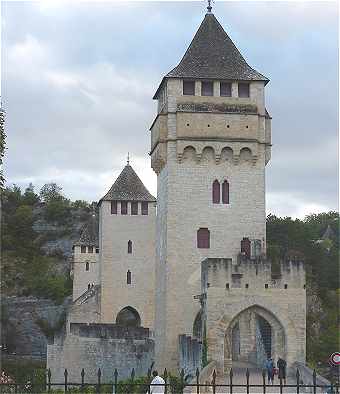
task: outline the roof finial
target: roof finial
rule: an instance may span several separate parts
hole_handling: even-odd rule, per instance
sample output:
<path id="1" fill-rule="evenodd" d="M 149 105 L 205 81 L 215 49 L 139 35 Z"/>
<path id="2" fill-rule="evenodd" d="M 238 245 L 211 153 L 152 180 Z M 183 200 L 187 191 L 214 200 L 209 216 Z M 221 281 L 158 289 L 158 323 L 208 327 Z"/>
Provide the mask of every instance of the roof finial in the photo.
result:
<path id="1" fill-rule="evenodd" d="M 212 8 L 211 4 L 212 0 L 208 0 L 208 8 L 207 6 L 208 13 L 211 13 Z"/>
<path id="2" fill-rule="evenodd" d="M 130 158 L 129 153 L 128 151 L 127 158 L 127 165 L 131 164 L 130 163 Z"/>

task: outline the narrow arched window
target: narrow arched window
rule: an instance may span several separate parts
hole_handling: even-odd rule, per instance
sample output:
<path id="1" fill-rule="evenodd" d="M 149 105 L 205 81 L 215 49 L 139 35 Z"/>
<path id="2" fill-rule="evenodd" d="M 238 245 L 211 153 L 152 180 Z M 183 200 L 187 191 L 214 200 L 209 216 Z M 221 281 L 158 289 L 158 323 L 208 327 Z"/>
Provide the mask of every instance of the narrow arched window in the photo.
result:
<path id="1" fill-rule="evenodd" d="M 214 204 L 216 204 L 220 203 L 220 184 L 218 180 L 216 180 L 213 182 L 212 189 L 212 199 Z"/>
<path id="2" fill-rule="evenodd" d="M 225 180 L 222 185 L 222 203 L 225 204 L 229 204 L 229 184 L 227 180 Z"/>
<path id="3" fill-rule="evenodd" d="M 200 248 L 210 248 L 210 230 L 209 232 L 208 228 L 200 228 L 197 232 L 197 247 Z"/>
<path id="4" fill-rule="evenodd" d="M 91 286 L 90 282 L 89 284 L 88 282 L 88 290 L 90 290 Z"/>
<path id="5" fill-rule="evenodd" d="M 129 269 L 127 272 L 127 284 L 131 284 L 131 272 Z"/>
<path id="6" fill-rule="evenodd" d="M 249 238 L 244 237 L 241 241 L 241 253 L 246 257 L 249 259 L 250 259 L 251 255 L 251 240 L 250 242 Z"/>
<path id="7" fill-rule="evenodd" d="M 128 242 L 128 254 L 131 254 L 132 252 L 132 242 L 130 239 Z"/>
<path id="8" fill-rule="evenodd" d="M 85 266 L 86 271 L 89 271 L 89 262 L 86 262 L 86 268 Z"/>

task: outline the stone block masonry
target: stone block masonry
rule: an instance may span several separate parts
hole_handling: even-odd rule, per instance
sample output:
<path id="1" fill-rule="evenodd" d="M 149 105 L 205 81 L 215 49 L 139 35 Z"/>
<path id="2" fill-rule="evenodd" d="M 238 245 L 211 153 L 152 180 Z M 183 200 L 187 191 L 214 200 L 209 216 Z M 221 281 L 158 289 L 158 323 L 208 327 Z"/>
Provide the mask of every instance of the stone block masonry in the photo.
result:
<path id="1" fill-rule="evenodd" d="M 146 375 L 150 367 L 154 360 L 154 341 L 150 337 L 148 329 L 142 327 L 134 328 L 121 327 L 111 324 L 77 324 L 71 324 L 69 333 L 62 342 L 58 341 L 48 346 L 48 358 L 49 362 L 48 366 L 51 370 L 52 378 L 52 382 L 64 382 L 64 369 L 68 369 L 68 382 L 81 382 L 81 369 L 83 368 L 85 372 L 85 382 L 92 383 L 97 383 L 97 373 L 99 367 L 101 369 L 103 382 L 109 382 L 114 380 L 113 374 L 115 369 L 117 369 L 120 379 L 125 379 L 129 377 L 132 370 L 134 368 L 137 376 Z"/>

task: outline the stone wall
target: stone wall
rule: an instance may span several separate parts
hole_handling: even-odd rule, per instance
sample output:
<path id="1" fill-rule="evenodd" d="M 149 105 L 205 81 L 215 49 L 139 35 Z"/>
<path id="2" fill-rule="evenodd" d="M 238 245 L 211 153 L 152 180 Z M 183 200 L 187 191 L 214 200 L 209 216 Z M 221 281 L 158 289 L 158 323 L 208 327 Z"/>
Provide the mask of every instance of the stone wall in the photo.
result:
<path id="1" fill-rule="evenodd" d="M 202 364 L 202 346 L 201 342 L 197 339 L 189 336 L 183 335 L 179 335 L 179 364 L 180 370 L 184 370 L 186 380 L 190 380 L 196 376 L 196 369 L 201 370 Z"/>
<path id="2" fill-rule="evenodd" d="M 68 382 L 81 382 L 81 374 L 82 367 L 85 372 L 85 382 L 94 383 L 97 381 L 97 372 L 100 367 L 102 374 L 102 382 L 108 382 L 113 381 L 113 372 L 117 368 L 120 379 L 125 379 L 129 377 L 133 367 L 137 376 L 146 375 L 147 372 L 154 360 L 154 341 L 150 337 L 149 330 L 143 327 L 135 328 L 124 328 L 109 324 L 70 324 L 70 331 L 67 335 L 63 334 L 56 338 L 53 344 L 48 345 L 48 363 L 47 367 L 51 369 L 52 378 L 52 382 L 63 382 L 64 376 L 63 377 L 64 369 L 68 369 Z"/>

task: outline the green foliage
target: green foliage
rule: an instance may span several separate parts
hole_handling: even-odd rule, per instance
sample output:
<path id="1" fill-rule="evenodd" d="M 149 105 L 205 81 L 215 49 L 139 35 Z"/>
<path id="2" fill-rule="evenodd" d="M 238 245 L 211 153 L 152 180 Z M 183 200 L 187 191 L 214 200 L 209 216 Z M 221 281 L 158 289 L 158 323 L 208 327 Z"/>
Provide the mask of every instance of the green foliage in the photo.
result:
<path id="1" fill-rule="evenodd" d="M 68 220 L 70 217 L 70 204 L 69 200 L 65 199 L 60 199 L 62 200 L 57 200 L 49 201 L 46 205 L 45 214 L 45 218 L 48 222 L 61 224 L 65 224 Z"/>
<path id="2" fill-rule="evenodd" d="M 24 193 L 22 197 L 22 200 L 25 205 L 33 206 L 40 201 L 40 199 L 38 195 L 34 192 L 34 187 L 32 183 L 31 182 L 27 188 L 26 188 Z"/>
<path id="3" fill-rule="evenodd" d="M 64 197 L 61 192 L 62 192 L 62 187 L 59 186 L 55 183 L 50 183 L 43 185 L 40 191 L 40 198 L 46 203 L 53 201 L 63 200 L 65 198 Z"/>
<path id="4" fill-rule="evenodd" d="M 70 278 L 63 275 L 50 275 L 49 270 L 51 259 L 47 257 L 39 257 L 34 262 L 32 266 L 26 271 L 25 278 L 26 295 L 34 295 L 43 298 L 48 298 L 54 301 L 58 304 L 61 304 L 65 298 L 72 293 L 72 282 Z"/>
<path id="5" fill-rule="evenodd" d="M 121 380 L 118 384 L 117 390 L 117 394 L 137 394 L 141 393 L 145 394 L 147 392 L 148 388 L 149 378 L 144 376 L 145 377 L 139 377 L 132 380 L 133 379 L 129 379 L 122 381 Z"/>
<path id="6" fill-rule="evenodd" d="M 30 183 L 23 193 L 19 187 L 14 185 L 3 190 L 2 198 L 3 204 L 3 236 L 2 241 L 3 263 L 1 267 L 2 273 L 2 290 L 9 294 L 26 295 L 33 295 L 39 297 L 52 299 L 57 303 L 62 303 L 65 297 L 72 293 L 72 282 L 68 275 L 55 274 L 53 269 L 58 260 L 44 255 L 41 249 L 42 244 L 47 238 L 36 233 L 33 228 L 34 222 L 40 217 L 41 207 L 35 212 L 36 205 L 40 202 L 40 198 L 34 191 L 34 186 Z M 42 212 L 51 221 L 65 221 L 72 220 L 70 213 L 70 202 L 60 194 L 61 188 L 53 183 L 42 188 L 42 196 L 46 202 Z M 54 234 L 50 239 L 54 239 L 61 234 Z M 64 258 L 60 254 L 59 258 Z"/>
<path id="7" fill-rule="evenodd" d="M 89 210 L 90 209 L 90 205 L 87 201 L 81 200 L 77 200 L 71 203 L 72 208 L 77 209 L 85 209 Z"/>
<path id="8" fill-rule="evenodd" d="M 66 321 L 66 313 L 64 312 L 55 324 L 52 324 L 48 321 L 44 319 L 37 319 L 35 322 L 40 328 L 46 338 L 53 338 L 55 334 L 56 333 L 60 331 L 64 325 Z"/>
<path id="9" fill-rule="evenodd" d="M 267 250 L 268 256 L 273 262 L 282 260 L 289 250 L 299 251 L 304 255 L 308 286 L 314 288 L 321 302 L 323 312 L 322 316 L 309 313 L 307 317 L 307 358 L 310 363 L 315 365 L 319 362 L 326 363 L 329 355 L 338 348 L 339 340 L 339 321 L 337 321 L 339 300 L 336 292 L 339 286 L 339 213 L 331 211 L 327 213 L 309 215 L 303 220 L 287 218 L 279 218 L 273 215 L 267 216 Z M 328 225 L 333 229 L 334 239 L 319 242 Z M 320 335 L 316 338 L 313 329 L 316 323 L 320 323 L 321 327 Z"/>
<path id="10" fill-rule="evenodd" d="M 70 200 L 65 198 L 62 193 L 62 188 L 55 183 L 48 183 L 43 186 L 40 191 L 40 197 L 43 202 L 45 202 L 46 206 L 44 213 L 45 219 L 49 222 L 54 223 L 63 224 L 67 223 L 68 219 L 70 218 L 71 206 Z"/>
<path id="11" fill-rule="evenodd" d="M 17 359 L 18 360 L 8 360 L 5 358 L 3 358 L 1 368 L 19 384 L 25 384 L 29 380 L 35 384 L 39 386 L 43 386 L 45 379 L 45 363 L 38 361 L 29 361 Z"/>

